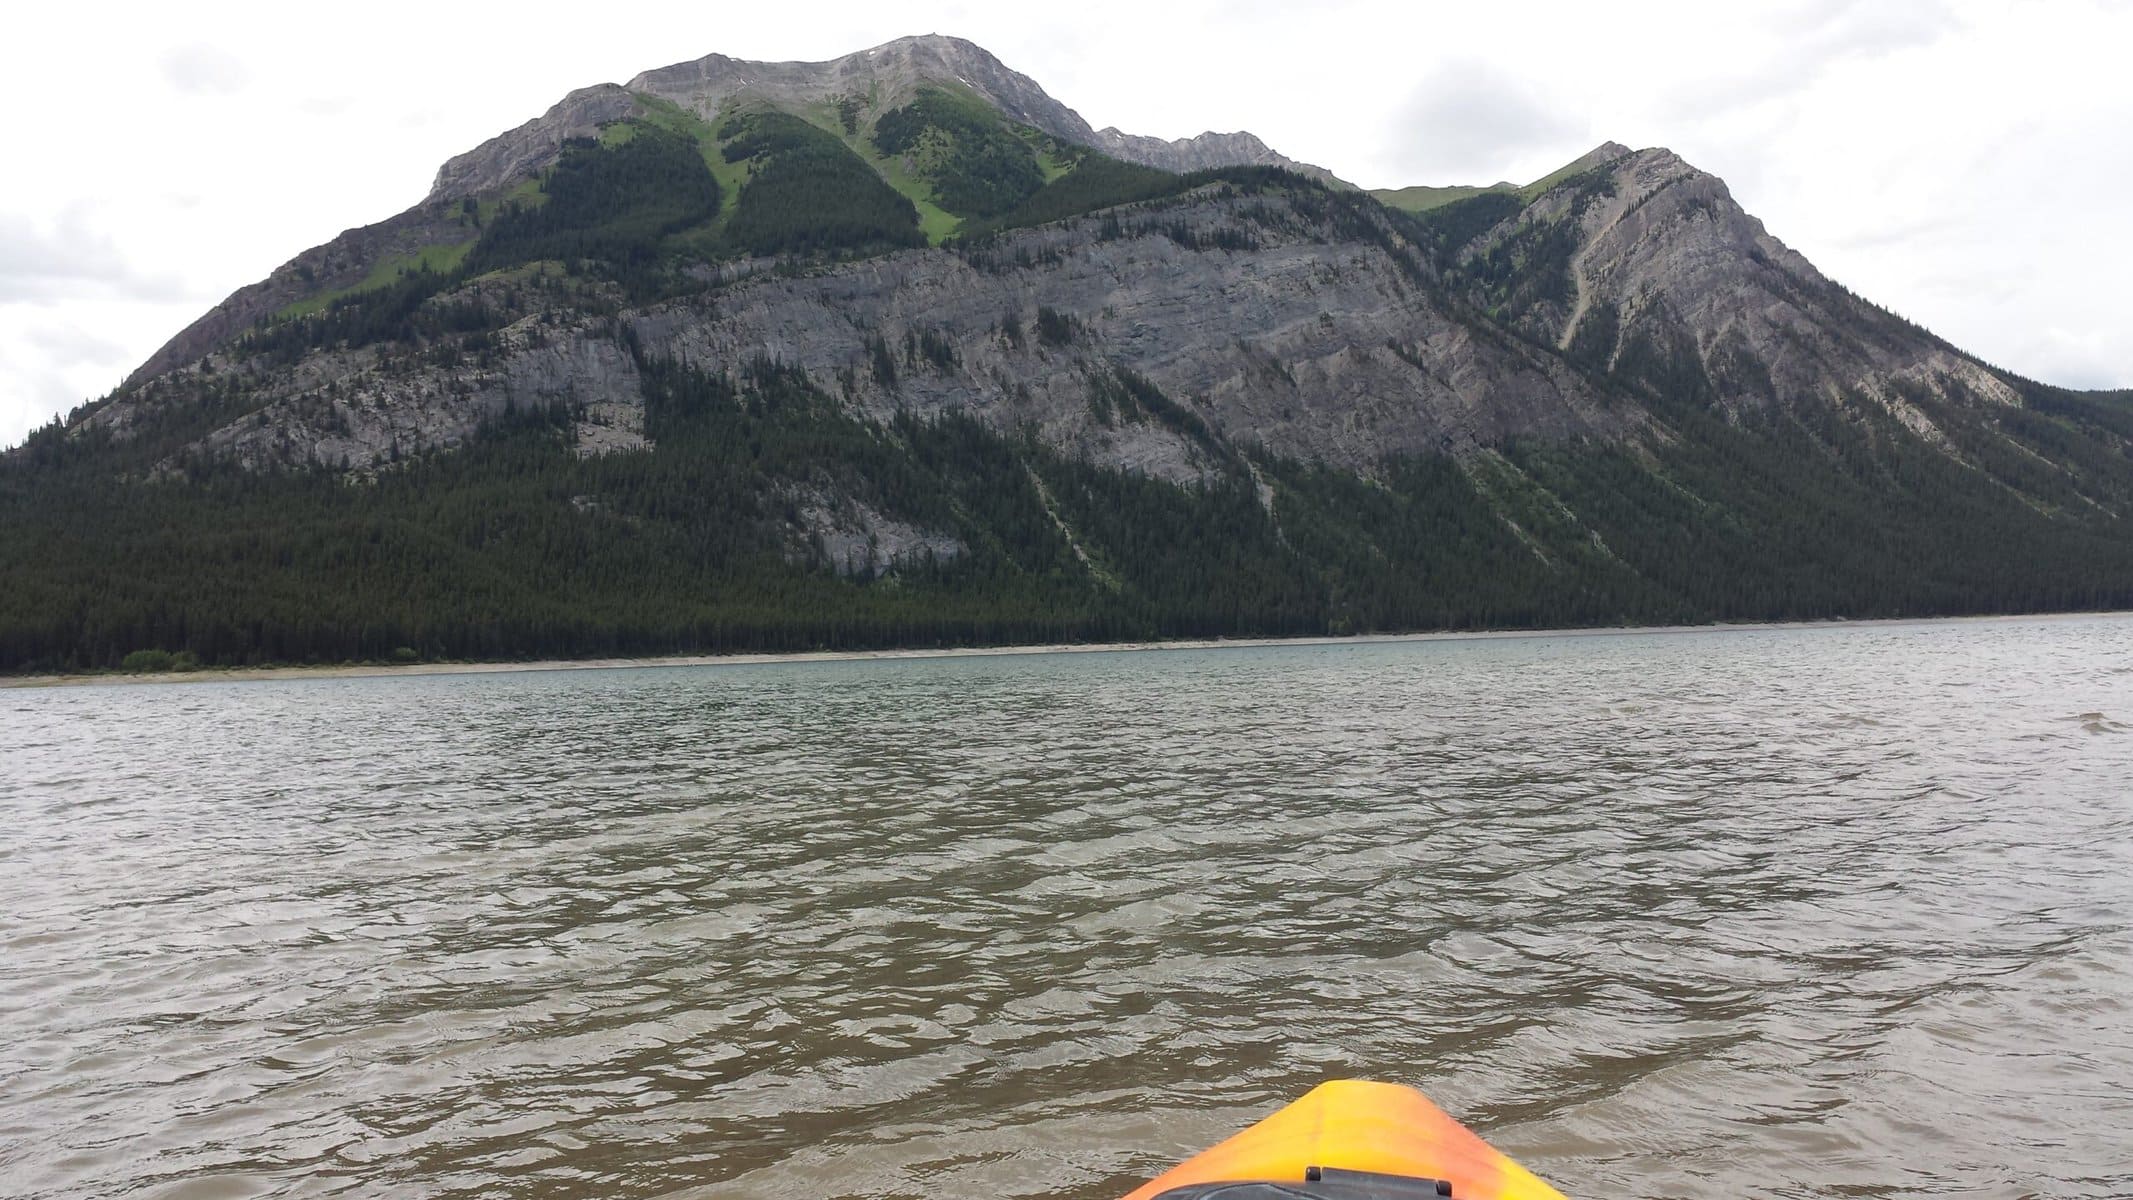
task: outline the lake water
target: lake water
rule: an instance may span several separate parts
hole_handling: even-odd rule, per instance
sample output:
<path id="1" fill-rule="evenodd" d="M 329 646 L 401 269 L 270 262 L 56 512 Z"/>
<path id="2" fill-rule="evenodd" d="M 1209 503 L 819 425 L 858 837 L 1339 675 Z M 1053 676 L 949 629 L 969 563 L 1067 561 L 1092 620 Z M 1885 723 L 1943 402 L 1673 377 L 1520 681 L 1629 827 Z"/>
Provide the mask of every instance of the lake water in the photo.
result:
<path id="1" fill-rule="evenodd" d="M 0 1193 L 16 1197 L 494 1196 L 511 1197 L 1048 1197 L 1105 1200 L 1332 1076 L 1411 1082 L 1573 1197 L 2126 1197 L 2133 1182 L 2133 618 L 2084 618 L 887 661 L 0 691 Z"/>

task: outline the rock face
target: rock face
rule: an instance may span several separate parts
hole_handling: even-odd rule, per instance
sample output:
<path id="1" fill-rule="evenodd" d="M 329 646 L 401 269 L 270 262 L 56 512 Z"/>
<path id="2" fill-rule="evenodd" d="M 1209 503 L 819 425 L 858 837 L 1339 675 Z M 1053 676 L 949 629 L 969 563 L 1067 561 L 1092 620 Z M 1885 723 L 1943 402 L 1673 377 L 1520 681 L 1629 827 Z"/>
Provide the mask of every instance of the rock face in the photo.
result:
<path id="1" fill-rule="evenodd" d="M 962 556 L 968 549 L 959 538 L 885 515 L 864 502 L 819 488 L 808 488 L 792 497 L 797 511 L 799 529 L 808 545 L 795 545 L 789 560 L 799 563 L 822 563 L 838 574 L 849 576 L 872 576 L 919 563 L 946 564 Z"/>
<path id="2" fill-rule="evenodd" d="M 1610 143 L 1579 159 L 1539 197 L 1456 245 L 1425 246 L 1435 226 L 1396 215 L 1353 193 L 1248 193 L 1229 185 L 1005 236 L 975 250 L 915 250 L 796 275 L 745 263 L 718 268 L 719 286 L 705 294 L 591 317 L 583 292 L 533 292 L 495 303 L 520 314 L 473 355 L 428 356 L 380 345 L 311 356 L 290 370 L 225 357 L 178 370 L 192 346 L 226 336 L 287 298 L 277 279 L 301 266 L 337 279 L 363 261 L 360 250 L 436 238 L 452 207 L 436 203 L 321 247 L 204 317 L 84 425 L 122 435 L 201 386 L 205 368 L 253 387 L 254 408 L 198 440 L 198 451 L 260 468 L 322 463 L 361 471 L 460 445 L 486 422 L 519 409 L 575 410 L 583 454 L 645 446 L 639 354 L 729 372 L 760 356 L 803 371 L 817 387 L 878 422 L 900 413 L 969 415 L 1002 432 L 1025 431 L 1088 461 L 1180 483 L 1196 481 L 1239 446 L 1365 473 L 1402 454 L 1481 451 L 1516 438 L 1620 440 L 1649 425 L 1649 414 L 1620 388 L 1689 395 L 1735 411 L 1781 403 L 1872 401 L 1930 440 L 1941 435 L 1916 399 L 2017 405 L 2015 388 L 1980 364 L 1843 291 L 1739 208 L 1722 182 L 1661 149 L 1632 152 Z M 723 59 L 706 59 L 639 79 L 710 107 L 741 86 L 797 91 L 870 78 L 913 87 L 931 71 L 961 69 L 1003 94 L 1014 87 L 942 53 L 968 44 L 920 38 L 828 64 L 791 64 L 783 75 Z M 447 172 L 465 183 L 533 161 L 549 133 L 514 132 Z M 636 102 L 622 89 L 588 89 L 542 120 L 594 124 Z M 924 337 L 938 353 L 882 373 L 876 347 L 908 348 Z M 1147 411 L 1125 394 L 1143 382 L 1176 411 Z M 1047 116 L 1026 93 L 1021 114 Z"/>
<path id="3" fill-rule="evenodd" d="M 2013 387 L 1974 359 L 1843 290 L 1741 208 L 1723 182 L 1664 149 L 1630 150 L 1609 142 L 1565 169 L 1563 180 L 1515 216 L 1485 231 L 1452 256 L 1483 277 L 1489 257 L 1560 256 L 1559 274 L 1544 271 L 1515 291 L 1469 282 L 1472 302 L 1505 306 L 1516 328 L 1589 365 L 1655 386 L 1684 390 L 1735 410 L 1806 398 L 1873 397 L 1919 430 L 1927 422 L 1901 398 L 1909 390 L 2004 405 L 2020 403 Z"/>
<path id="4" fill-rule="evenodd" d="M 1094 134 L 1093 146 L 1123 160 L 1182 173 L 1232 165 L 1280 166 L 1340 187 L 1349 186 L 1326 169 L 1286 158 L 1249 132 L 1218 133 L 1210 131 L 1191 138 L 1170 140 L 1127 134 L 1112 126 Z"/>
<path id="5" fill-rule="evenodd" d="M 1629 419 L 1555 356 L 1486 334 L 1444 310 L 1395 254 L 1361 236 L 1323 241 L 1290 202 L 1215 191 L 1118 226 L 1114 237 L 1098 217 L 1016 235 L 979 256 L 918 251 L 803 278 L 763 277 L 715 296 L 650 309 L 631 318 L 640 343 L 660 356 L 698 363 L 738 363 L 757 353 L 803 368 L 879 420 L 900 411 L 969 413 L 1003 430 L 1034 429 L 1048 442 L 1105 463 L 1178 481 L 1198 478 L 1204 458 L 1186 422 L 1104 420 L 1104 393 L 1121 370 L 1144 379 L 1224 440 L 1362 471 L 1395 454 L 1476 447 L 1524 433 L 1555 437 L 1617 435 Z M 905 371 L 886 384 L 868 369 L 870 339 L 897 346 L 930 333 L 955 346 L 955 368 Z M 1249 233 L 1254 250 L 1188 248 L 1170 234 L 1178 228 Z M 1049 341 L 1038 331 L 1042 309 L 1069 328 Z"/>
<path id="6" fill-rule="evenodd" d="M 616 410 L 642 411 L 640 379 L 618 333 L 623 330 L 651 357 L 734 371 L 759 355 L 804 370 L 817 386 L 880 421 L 900 412 L 969 414 L 1003 432 L 1024 429 L 1092 461 L 1182 483 L 1200 478 L 1212 460 L 1204 437 L 1362 471 L 1401 453 L 1470 450 L 1516 436 L 1617 437 L 1635 425 L 1636 409 L 1609 400 L 1560 358 L 1444 308 L 1410 243 L 1363 197 L 1246 195 L 1217 186 L 1174 203 L 1011 234 L 978 251 L 916 250 L 801 276 L 766 271 L 702 296 L 626 311 L 612 319 L 549 317 L 564 304 L 537 293 L 517 301 L 531 312 L 499 332 L 484 361 L 437 362 L 377 346 L 307 359 L 294 371 L 224 360 L 214 368 L 225 379 L 252 377 L 265 406 L 204 438 L 202 449 L 254 466 L 323 463 L 361 469 L 460 444 L 485 421 L 515 409 L 565 406 L 608 414 L 580 436 L 588 450 L 608 447 L 615 429 L 640 429 Z M 186 371 L 118 398 L 89 421 L 117 433 L 200 382 Z M 922 337 L 951 349 L 953 365 L 905 366 L 886 379 L 873 368 L 873 346 L 903 347 Z M 1179 412 L 1144 413 L 1139 402 L 1112 398 L 1135 379 L 1151 383 Z M 1305 202 L 1338 204 L 1363 221 L 1344 235 Z"/>
<path id="7" fill-rule="evenodd" d="M 494 193 L 532 175 L 554 162 L 564 142 L 572 137 L 595 136 L 603 124 L 629 116 L 639 103 L 627 89 L 611 84 L 602 84 L 576 90 L 539 117 L 487 141 L 476 149 L 448 160 L 440 170 L 428 197 L 431 202 L 444 202 L 464 196 Z"/>
<path id="8" fill-rule="evenodd" d="M 406 455 L 455 450 L 487 423 L 513 413 L 563 409 L 582 413 L 577 434 L 582 454 L 643 447 L 643 396 L 635 362 L 604 326 L 581 320 L 558 328 L 533 315 L 495 334 L 496 349 L 485 363 L 470 360 L 447 366 L 413 362 L 370 347 L 310 358 L 292 370 L 265 370 L 234 364 L 195 366 L 158 379 L 95 412 L 83 426 L 123 437 L 164 404 L 181 403 L 219 371 L 225 380 L 249 378 L 259 409 L 200 438 L 197 451 L 257 470 L 318 465 L 360 472 L 387 466 Z"/>
<path id="9" fill-rule="evenodd" d="M 932 35 L 904 38 L 823 63 L 758 63 L 716 55 L 643 73 L 631 81 L 628 88 L 672 100 L 709 119 L 733 96 L 746 93 L 789 104 L 808 104 L 843 96 L 859 96 L 878 111 L 900 107 L 924 84 L 959 83 L 977 93 L 1011 119 L 1079 144 L 1091 144 L 1091 132 L 1085 120 L 1044 92 L 1034 80 L 1008 68 L 980 46 L 959 38 Z"/>

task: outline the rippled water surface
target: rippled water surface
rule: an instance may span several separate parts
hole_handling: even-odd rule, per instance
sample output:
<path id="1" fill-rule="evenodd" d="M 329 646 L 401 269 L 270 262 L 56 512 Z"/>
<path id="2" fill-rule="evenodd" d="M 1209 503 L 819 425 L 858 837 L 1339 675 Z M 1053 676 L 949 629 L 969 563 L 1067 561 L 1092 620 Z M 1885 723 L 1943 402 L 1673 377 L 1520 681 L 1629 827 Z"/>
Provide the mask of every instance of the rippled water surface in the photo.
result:
<path id="1" fill-rule="evenodd" d="M 2133 1195 L 2133 619 L 2085 619 L 0 692 L 0 1192 L 11 1196 L 1020 1197 L 1103 1200 L 1330 1076 L 1412 1082 L 1573 1197 Z"/>

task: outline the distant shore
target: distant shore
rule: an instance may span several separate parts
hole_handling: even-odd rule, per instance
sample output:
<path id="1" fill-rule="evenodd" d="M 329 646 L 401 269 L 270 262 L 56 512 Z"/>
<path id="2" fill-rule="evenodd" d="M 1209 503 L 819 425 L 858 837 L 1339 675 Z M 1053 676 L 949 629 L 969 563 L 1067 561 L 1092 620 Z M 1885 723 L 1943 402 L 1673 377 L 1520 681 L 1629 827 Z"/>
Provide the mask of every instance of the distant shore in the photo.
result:
<path id="1" fill-rule="evenodd" d="M 495 674 L 507 673 L 935 659 L 1272 647 L 1296 647 L 1529 638 L 1565 638 L 1793 629 L 1838 629 L 1976 622 L 2035 622 L 2132 615 L 2124 612 L 2087 612 L 1683 625 L 1449 631 L 1284 638 L 1238 638 L 770 653 L 748 653 L 522 661 L 318 664 L 199 669 L 185 672 L 141 673 L 117 672 L 0 676 L 0 690 L 128 684 L 168 684 Z"/>

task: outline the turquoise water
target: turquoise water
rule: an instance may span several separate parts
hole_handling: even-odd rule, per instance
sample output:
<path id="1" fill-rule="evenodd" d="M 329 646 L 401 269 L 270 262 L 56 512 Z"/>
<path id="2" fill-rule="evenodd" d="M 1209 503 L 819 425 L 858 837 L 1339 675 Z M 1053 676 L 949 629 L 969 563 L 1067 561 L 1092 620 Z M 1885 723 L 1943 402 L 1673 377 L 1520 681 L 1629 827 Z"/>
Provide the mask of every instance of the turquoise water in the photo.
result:
<path id="1" fill-rule="evenodd" d="M 1329 1077 L 1411 1082 L 1573 1196 L 2109 1197 L 2133 1184 L 2133 618 L 2092 618 L 719 667 L 0 691 L 0 1192 L 11 1196 L 1110 1197 Z"/>

